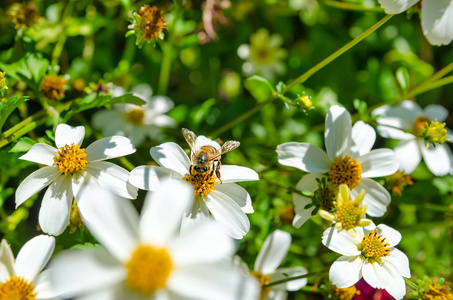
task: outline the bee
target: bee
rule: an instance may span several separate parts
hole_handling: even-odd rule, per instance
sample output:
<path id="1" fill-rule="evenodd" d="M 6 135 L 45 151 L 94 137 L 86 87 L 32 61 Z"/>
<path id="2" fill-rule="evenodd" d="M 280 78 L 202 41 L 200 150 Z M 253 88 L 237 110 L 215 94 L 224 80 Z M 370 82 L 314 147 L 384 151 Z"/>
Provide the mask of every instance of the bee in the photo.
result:
<path id="1" fill-rule="evenodd" d="M 217 178 L 222 182 L 220 176 L 221 156 L 239 147 L 240 143 L 237 141 L 228 141 L 223 144 L 219 149 L 217 149 L 211 145 L 204 145 L 197 149 L 195 143 L 197 136 L 191 131 L 185 128 L 182 128 L 182 133 L 191 150 L 191 161 L 192 163 L 189 170 L 190 174 L 194 176 L 199 174 L 204 175 L 209 173 L 211 176 L 214 171 Z"/>

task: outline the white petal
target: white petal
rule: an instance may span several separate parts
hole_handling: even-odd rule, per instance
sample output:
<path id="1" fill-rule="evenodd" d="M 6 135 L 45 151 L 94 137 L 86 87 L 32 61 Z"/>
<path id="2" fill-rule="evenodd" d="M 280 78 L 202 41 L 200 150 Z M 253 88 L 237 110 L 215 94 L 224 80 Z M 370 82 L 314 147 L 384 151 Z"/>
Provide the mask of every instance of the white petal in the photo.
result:
<path id="1" fill-rule="evenodd" d="M 278 158 L 279 163 L 283 165 L 297 168 L 306 172 L 324 173 L 328 171 L 332 162 L 327 155 L 325 151 L 316 146 L 306 143 L 289 142 L 277 146 L 277 150 Z"/>
<path id="2" fill-rule="evenodd" d="M 235 202 L 225 194 L 221 192 L 217 191 L 212 191 L 207 197 L 206 204 L 215 220 L 216 220 L 229 235 L 236 239 L 241 239 L 249 231 L 250 227 L 250 223 L 246 215 L 241 209 L 236 202 Z"/>
<path id="3" fill-rule="evenodd" d="M 189 231 L 185 232 L 180 238 L 170 244 L 169 247 L 172 253 L 172 258 L 178 266 L 199 265 L 199 264 L 219 262 L 226 259 L 230 259 L 235 251 L 235 245 L 232 238 L 222 231 L 220 225 L 213 221 L 206 221 L 194 227 Z"/>
<path id="4" fill-rule="evenodd" d="M 9 245 L 5 239 L 2 239 L 0 246 L 0 282 L 4 281 L 5 279 L 9 279 L 10 275 L 15 276 L 16 274 L 14 268 L 14 258 L 13 254 Z"/>
<path id="5" fill-rule="evenodd" d="M 208 207 L 206 205 L 204 200 L 197 197 L 194 200 L 193 206 L 188 210 L 182 220 L 181 228 L 180 232 L 181 236 L 191 231 L 192 227 L 197 226 L 201 223 L 212 219 L 210 215 Z"/>
<path id="6" fill-rule="evenodd" d="M 431 104 L 424 108 L 423 112 L 431 121 L 436 120 L 441 123 L 442 122 L 443 122 L 447 119 L 448 115 L 448 110 L 444 107 L 440 105 L 435 104 Z"/>
<path id="7" fill-rule="evenodd" d="M 377 227 L 379 234 L 382 234 L 386 239 L 386 243 L 387 241 L 390 245 L 390 247 L 394 247 L 395 246 L 400 242 L 402 237 L 400 233 L 396 230 L 384 224 L 381 224 L 377 226 Z"/>
<path id="8" fill-rule="evenodd" d="M 377 119 L 378 125 L 377 129 L 381 136 L 389 138 L 405 140 L 409 140 L 416 138 L 411 134 L 403 132 L 408 129 L 412 129 L 413 124 L 418 116 L 423 115 L 423 112 L 418 104 L 410 100 L 406 100 L 395 106 L 385 105 L 376 109 L 372 112 L 372 116 L 379 116 Z M 394 127 L 401 128 L 402 130 L 395 129 L 391 127 Z M 386 126 L 378 126 L 381 125 L 389 125 L 390 127 Z"/>
<path id="9" fill-rule="evenodd" d="M 126 275 L 124 267 L 110 255 L 103 250 L 96 249 L 87 251 L 73 250 L 64 252 L 53 258 L 50 264 L 51 277 L 52 285 L 56 293 L 68 298 L 85 294 L 90 292 L 94 292 L 107 286 L 111 286 L 124 280 Z"/>
<path id="10" fill-rule="evenodd" d="M 387 149 L 376 149 L 361 156 L 357 158 L 357 161 L 362 164 L 362 177 L 381 177 L 393 174 L 397 171 L 399 167 L 399 163 L 395 155 L 394 151 Z"/>
<path id="11" fill-rule="evenodd" d="M 385 12 L 388 14 L 398 14 L 406 10 L 413 5 L 419 1 L 420 0 L 378 0 L 382 8 L 384 8 Z"/>
<path id="12" fill-rule="evenodd" d="M 344 230 L 340 232 L 334 227 L 330 227 L 324 231 L 322 238 L 322 243 L 331 250 L 345 256 L 355 256 L 360 255 L 360 251 L 357 249 L 357 245 L 361 242 L 361 238 L 363 237 L 363 232 L 361 228 L 357 228 L 356 231 L 357 237 L 352 237 Z"/>
<path id="13" fill-rule="evenodd" d="M 384 215 L 391 200 L 391 197 L 388 191 L 381 185 L 377 182 L 371 179 L 367 178 L 362 178 L 359 186 L 351 191 L 351 197 L 355 199 L 360 191 L 365 188 L 366 193 L 364 197 L 363 204 L 367 204 L 367 209 L 366 213 L 373 217 L 379 217 Z"/>
<path id="14" fill-rule="evenodd" d="M 220 169 L 220 173 L 222 182 L 225 183 L 237 182 L 246 181 L 252 181 L 259 180 L 259 178 L 258 173 L 253 170 L 249 168 L 240 166 L 232 165 L 222 165 Z"/>
<path id="15" fill-rule="evenodd" d="M 163 167 L 168 168 L 178 173 L 183 175 L 183 176 L 189 172 L 190 162 L 189 158 L 180 146 L 172 142 L 168 142 L 152 148 L 150 150 L 151 155 L 158 164 Z"/>
<path id="16" fill-rule="evenodd" d="M 47 166 L 37 170 L 32 173 L 24 179 L 17 189 L 15 194 L 16 208 L 24 202 L 33 195 L 40 191 L 44 188 L 50 184 L 55 180 L 62 174 L 54 167 Z"/>
<path id="17" fill-rule="evenodd" d="M 402 141 L 394 148 L 394 152 L 396 157 L 400 164 L 400 170 L 402 170 L 408 174 L 412 173 L 418 166 L 421 160 L 421 154 L 419 145 L 417 140 L 409 140 L 407 141 Z"/>
<path id="18" fill-rule="evenodd" d="M 33 145 L 28 152 L 20 157 L 19 159 L 25 160 L 38 163 L 39 164 L 43 164 L 48 166 L 52 166 L 54 162 L 53 158 L 55 157 L 57 149 L 49 145 L 41 143 L 36 143 L 38 144 Z"/>
<path id="19" fill-rule="evenodd" d="M 379 289 L 385 289 L 388 285 L 390 280 L 389 275 L 385 269 L 380 265 L 376 262 L 368 263 L 370 262 L 364 262 L 362 269 L 362 274 L 364 279 L 371 287 Z"/>
<path id="20" fill-rule="evenodd" d="M 314 206 L 307 209 L 305 207 L 312 202 L 311 198 L 306 197 L 299 194 L 293 193 L 293 201 L 295 208 L 296 215 L 293 220 L 293 224 L 296 228 L 300 228 L 308 219 L 312 217 L 312 213 L 315 208 Z M 323 175 L 315 173 L 311 173 L 306 175 L 296 184 L 296 189 L 301 190 L 307 190 L 313 192 L 318 189 L 318 185 L 315 178 L 321 178 Z"/>
<path id="21" fill-rule="evenodd" d="M 388 283 L 385 288 L 386 291 L 397 300 L 403 299 L 406 293 L 406 289 L 405 282 L 399 271 L 393 264 L 385 263 L 384 262 L 383 267 L 387 273 L 389 278 Z"/>
<path id="22" fill-rule="evenodd" d="M 76 145 L 81 145 L 83 141 L 85 134 L 85 128 L 82 126 L 73 127 L 66 124 L 59 124 L 56 129 L 55 134 L 55 141 L 57 148 L 63 147 L 66 145 L 70 145 L 73 143 Z"/>
<path id="23" fill-rule="evenodd" d="M 85 171 L 97 179 L 102 186 L 109 189 L 120 196 L 126 198 L 131 199 L 135 199 L 137 196 L 137 189 L 128 182 L 129 177 L 130 173 L 125 169 L 118 166 L 109 162 L 99 161 L 97 162 L 91 162 L 86 166 Z"/>
<path id="24" fill-rule="evenodd" d="M 167 112 L 174 107 L 174 105 L 173 101 L 169 98 L 165 96 L 155 96 L 150 99 L 145 106 L 148 109 L 152 110 L 157 113 L 165 113 Z"/>
<path id="25" fill-rule="evenodd" d="M 245 189 L 236 184 L 232 183 L 224 184 L 226 183 L 216 186 L 216 190 L 219 192 L 223 193 L 229 197 L 239 205 L 245 214 L 246 213 L 252 213 L 254 212 L 250 195 L 249 194 Z"/>
<path id="26" fill-rule="evenodd" d="M 336 105 L 332 106 L 326 116 L 325 127 L 325 144 L 328 156 L 329 156 L 331 162 L 337 157 L 341 156 L 345 157 L 349 152 L 351 147 L 352 142 L 351 131 L 352 124 L 350 115 L 348 111 L 342 107 Z M 321 173 L 325 173 L 320 171 L 319 171 Z"/>
<path id="27" fill-rule="evenodd" d="M 55 238 L 51 236 L 45 235 L 39 235 L 26 242 L 19 252 L 16 259 L 15 265 L 16 275 L 21 276 L 30 281 L 34 281 L 39 272 L 41 272 L 45 266 L 48 262 L 53 253 L 55 245 Z"/>
<path id="28" fill-rule="evenodd" d="M 352 128 L 352 142 L 350 151 L 350 155 L 354 157 L 358 157 L 367 153 L 370 151 L 374 144 L 376 139 L 376 134 L 375 130 L 371 126 L 367 124 L 362 121 L 357 121 Z"/>
<path id="29" fill-rule="evenodd" d="M 254 266 L 254 270 L 263 274 L 269 274 L 275 271 L 281 263 L 286 255 L 289 249 L 291 242 L 291 235 L 284 231 L 279 230 L 275 230 L 272 234 L 268 235 L 256 259 Z"/>
<path id="30" fill-rule="evenodd" d="M 157 190 L 161 183 L 161 182 L 167 178 L 171 178 L 177 180 L 182 180 L 183 175 L 172 170 L 167 168 L 154 166 L 139 166 L 132 170 L 130 174 L 129 181 L 132 185 L 140 189 L 151 191 Z"/>
<path id="31" fill-rule="evenodd" d="M 142 99 L 147 102 L 148 102 L 152 95 L 152 89 L 149 84 L 143 83 L 135 86 L 131 91 L 134 95 Z"/>
<path id="32" fill-rule="evenodd" d="M 376 119 L 378 123 L 377 130 L 382 137 L 395 139 L 402 140 L 414 140 L 415 136 L 412 134 L 404 131 L 411 128 L 412 124 L 409 124 L 402 119 L 398 117 L 380 117 Z"/>
<path id="33" fill-rule="evenodd" d="M 430 145 L 429 149 L 422 145 L 425 144 L 421 139 L 420 144 L 422 155 L 427 166 L 432 173 L 437 176 L 442 176 L 447 175 L 450 171 L 451 166 L 449 154 L 445 148 L 449 145 L 436 145 L 436 147 Z"/>
<path id="34" fill-rule="evenodd" d="M 295 267 L 291 268 L 282 268 L 275 271 L 274 273 L 270 274 L 271 282 L 275 282 L 283 279 L 295 277 L 307 274 L 307 270 L 302 267 Z M 274 289 L 278 289 L 292 291 L 296 291 L 303 287 L 307 285 L 307 278 L 304 278 L 296 280 L 292 280 L 288 282 L 274 286 L 273 287 Z"/>
<path id="35" fill-rule="evenodd" d="M 121 135 L 122 128 L 124 127 L 123 117 L 117 110 L 111 109 L 104 109 L 97 112 L 93 114 L 92 120 L 92 124 L 94 128 L 101 129 L 104 136 Z"/>
<path id="36" fill-rule="evenodd" d="M 135 147 L 127 137 L 119 136 L 113 136 L 109 137 L 103 138 L 94 142 L 88 146 L 85 150 L 85 152 L 87 155 L 86 159 L 90 162 L 109 159 L 128 155 L 136 151 Z"/>
<path id="37" fill-rule="evenodd" d="M 362 278 L 362 273 L 361 271 L 363 263 L 359 256 L 350 256 L 352 257 L 344 256 L 340 256 L 332 265 L 329 271 L 329 278 L 332 282 L 338 288 L 346 288 L 351 286 L 358 282 Z"/>
<path id="38" fill-rule="evenodd" d="M 73 199 L 73 195 L 71 185 L 71 176 L 65 175 L 59 177 L 50 185 L 43 198 L 39 214 L 39 224 L 43 232 L 56 236 L 60 235 L 66 228 L 69 222 L 70 209 Z"/>
<path id="39" fill-rule="evenodd" d="M 213 147 L 216 149 L 220 149 L 220 145 L 216 142 L 202 135 L 201 135 L 197 137 L 195 141 L 195 149 L 198 151 L 202 146 L 206 146 L 208 145 Z"/>
<path id="40" fill-rule="evenodd" d="M 390 253 L 390 256 L 386 257 L 385 256 L 385 260 L 389 262 L 395 266 L 395 267 L 401 275 L 407 278 L 411 277 L 409 266 L 409 261 L 407 256 L 401 251 L 395 248 L 394 247 Z"/>
<path id="41" fill-rule="evenodd" d="M 58 300 L 60 299 L 53 289 L 51 282 L 51 276 L 50 271 L 51 270 L 47 269 L 38 274 L 38 275 L 33 282 L 35 286 L 34 292 L 36 292 L 37 293 L 36 300 Z"/>
<path id="42" fill-rule="evenodd" d="M 222 265 L 199 265 L 197 266 L 185 267 L 173 271 L 168 282 L 168 289 L 173 292 L 192 299 L 206 299 L 227 300 L 258 299 L 260 288 L 255 278 L 245 276 L 237 270 L 229 269 Z"/>
<path id="43" fill-rule="evenodd" d="M 88 183 L 83 186 L 79 192 L 77 202 L 81 214 L 84 220 L 85 225 L 96 238 L 107 250 L 111 254 L 121 262 L 127 261 L 130 257 L 130 253 L 134 250 L 138 242 L 138 214 L 134 207 L 129 200 L 120 197 L 107 190 L 101 188 L 96 182 L 94 178 L 89 178 Z"/>
<path id="44" fill-rule="evenodd" d="M 453 39 L 453 2 L 450 0 L 424 0 L 422 5 L 421 20 L 423 32 L 428 41 L 433 45 L 449 45 Z"/>
<path id="45" fill-rule="evenodd" d="M 168 179 L 162 183 L 160 187 L 156 191 L 148 193 L 143 208 L 139 226 L 141 239 L 153 245 L 165 246 L 169 239 L 175 236 L 179 230 L 184 213 L 192 206 L 194 197 L 193 188 L 191 185 L 180 180 L 176 180 Z"/>

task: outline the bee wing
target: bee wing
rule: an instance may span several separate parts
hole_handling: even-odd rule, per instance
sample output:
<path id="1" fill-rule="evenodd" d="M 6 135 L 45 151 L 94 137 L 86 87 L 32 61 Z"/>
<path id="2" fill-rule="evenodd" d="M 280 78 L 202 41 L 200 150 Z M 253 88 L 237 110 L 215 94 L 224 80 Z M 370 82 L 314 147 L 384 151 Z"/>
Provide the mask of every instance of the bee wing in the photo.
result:
<path id="1" fill-rule="evenodd" d="M 218 151 L 217 153 L 218 154 L 211 158 L 211 160 L 213 160 L 218 158 L 222 155 L 234 150 L 235 149 L 239 147 L 240 143 L 241 142 L 235 141 L 228 141 L 224 143 Z"/>
<path id="2" fill-rule="evenodd" d="M 192 152 L 195 152 L 195 141 L 197 138 L 196 134 L 193 132 L 185 128 L 182 128 L 182 133 L 184 137 Z"/>

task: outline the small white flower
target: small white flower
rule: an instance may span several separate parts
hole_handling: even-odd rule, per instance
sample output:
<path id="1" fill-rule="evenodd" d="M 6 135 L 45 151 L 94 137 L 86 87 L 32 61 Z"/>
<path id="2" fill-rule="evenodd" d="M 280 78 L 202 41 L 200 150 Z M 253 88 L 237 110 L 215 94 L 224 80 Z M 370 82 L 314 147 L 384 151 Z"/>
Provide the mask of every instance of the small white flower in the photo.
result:
<path id="1" fill-rule="evenodd" d="M 244 281 L 245 275 L 221 262 L 230 258 L 235 250 L 234 242 L 229 236 L 219 231 L 217 223 L 208 221 L 193 227 L 182 236 L 178 236 L 182 215 L 192 204 L 193 195 L 191 187 L 186 183 L 169 179 L 161 184 L 160 188 L 147 196 L 140 217 L 130 201 L 121 201 L 113 194 L 86 185 L 81 192 L 94 197 L 98 201 L 87 201 L 85 196 L 79 205 L 85 212 L 85 225 L 107 251 L 99 249 L 67 252 L 55 257 L 50 266 L 51 278 L 57 292 L 66 297 L 81 297 L 78 299 L 109 299 L 113 300 L 134 299 L 217 299 L 221 300 L 250 299 L 244 293 L 258 294 L 259 288 L 255 281 Z"/>
<path id="2" fill-rule="evenodd" d="M 406 293 L 405 283 L 403 277 L 410 278 L 409 262 L 407 256 L 402 252 L 394 247 L 401 241 L 401 235 L 398 231 L 383 224 L 372 230 L 360 227 L 356 227 L 356 235 L 354 238 L 345 231 L 338 232 L 336 228 L 330 228 L 324 231 L 322 239 L 323 244 L 331 250 L 343 255 L 334 262 L 331 267 L 329 273 L 329 277 L 333 284 L 339 288 L 346 288 L 351 286 L 358 282 L 362 277 L 372 287 L 378 289 L 384 289 L 396 299 L 402 299 Z"/>
<path id="3" fill-rule="evenodd" d="M 250 273 L 257 279 L 261 286 L 288 278 L 307 274 L 307 270 L 302 267 L 281 268 L 277 269 L 285 257 L 289 249 L 291 242 L 291 235 L 288 233 L 280 230 L 276 230 L 267 237 L 258 255 L 254 265 L 254 270 Z M 261 299 L 275 300 L 280 299 L 287 299 L 287 291 L 296 291 L 303 287 L 308 283 L 306 278 L 290 281 L 266 288 L 263 288 L 261 292 Z"/>
<path id="4" fill-rule="evenodd" d="M 453 0 L 423 0 L 421 4 L 421 23 L 424 35 L 432 45 L 448 45 L 453 39 Z M 406 10 L 421 0 L 378 0 L 382 8 L 384 8 L 386 13 L 391 14 L 398 14 Z"/>
<path id="5" fill-rule="evenodd" d="M 245 189 L 234 183 L 234 182 L 258 180 L 258 174 L 251 169 L 244 167 L 232 165 L 222 165 L 220 168 L 221 182 L 217 178 L 202 182 L 194 183 L 194 192 L 197 196 L 193 206 L 187 213 L 183 221 L 183 229 L 203 219 L 210 218 L 210 212 L 215 220 L 234 238 L 239 239 L 243 237 L 250 229 L 250 223 L 245 213 L 253 213 L 253 209 L 250 196 Z M 188 156 L 180 146 L 171 142 L 167 142 L 155 147 L 151 148 L 150 152 L 152 157 L 162 167 L 152 166 L 140 166 L 131 171 L 129 180 L 131 184 L 141 189 L 152 191 L 159 187 L 161 179 L 169 177 L 184 181 L 185 176 L 189 174 L 189 170 L 192 163 Z M 204 145 L 210 145 L 217 149 L 221 148 L 219 144 L 203 136 L 198 136 L 195 142 L 198 148 Z"/>
<path id="6" fill-rule="evenodd" d="M 167 96 L 157 96 L 151 97 L 152 91 L 148 84 L 141 84 L 132 89 L 132 93 L 147 103 L 140 106 L 132 104 L 114 104 L 113 109 L 107 110 L 102 110 L 94 114 L 92 119 L 94 127 L 102 130 L 104 136 L 119 135 L 126 136 L 131 140 L 133 144 L 137 146 L 143 142 L 146 137 L 154 139 L 160 139 L 160 134 L 159 127 L 172 127 L 176 125 L 175 120 L 164 114 L 174 107 L 173 103 Z M 125 90 L 120 87 L 115 87 L 113 90 L 113 96 L 117 97 L 125 94 Z"/>
<path id="7" fill-rule="evenodd" d="M 133 199 L 137 197 L 137 189 L 127 182 L 129 175 L 128 171 L 114 164 L 103 160 L 131 154 L 136 151 L 129 139 L 121 136 L 114 136 L 101 139 L 94 142 L 85 148 L 80 148 L 86 131 L 83 126 L 73 127 L 65 124 L 61 124 L 56 127 L 55 140 L 57 148 L 41 143 L 36 144 L 24 155 L 19 158 L 45 165 L 25 178 L 16 191 L 16 208 L 33 195 L 48 186 L 43 198 L 39 215 L 39 223 L 42 230 L 47 233 L 56 236 L 62 233 L 68 224 L 71 205 L 74 198 L 79 201 L 78 191 L 87 181 L 91 177 L 110 190 L 123 197 Z"/>
<path id="8" fill-rule="evenodd" d="M 397 172 L 399 164 L 392 149 L 379 149 L 371 150 L 375 142 L 376 134 L 373 128 L 361 121 L 356 122 L 352 127 L 350 113 L 340 106 L 332 106 L 326 116 L 325 141 L 327 152 L 309 143 L 288 142 L 277 146 L 278 161 L 283 165 L 294 167 L 309 173 L 302 178 L 296 186 L 298 190 L 318 191 L 318 200 L 334 200 L 338 187 L 342 184 L 347 184 L 351 191 L 351 197 L 356 198 L 362 189 L 366 192 L 362 203 L 367 206 L 367 214 L 376 217 L 383 216 L 391 200 L 389 192 L 380 184 L 370 178 L 386 176 Z M 299 227 L 310 218 L 316 206 L 307 207 L 313 199 L 294 193 L 293 198 L 295 204 L 296 216 L 293 222 L 294 226 Z M 328 177 L 326 190 L 321 191 L 315 179 Z"/>
<path id="9" fill-rule="evenodd" d="M 47 264 L 54 250 L 55 242 L 55 237 L 44 235 L 39 235 L 25 243 L 19 252 L 15 261 L 11 248 L 5 240 L 2 240 L 0 247 L 0 299 L 6 299 L 41 300 L 39 299 L 55 300 L 59 299 L 53 291 L 50 282 L 49 271 L 42 271 Z"/>
<path id="10" fill-rule="evenodd" d="M 394 149 L 396 157 L 400 163 L 400 169 L 404 171 L 408 174 L 412 173 L 420 163 L 422 156 L 430 171 L 437 176 L 442 176 L 453 172 L 453 156 L 449 147 L 447 144 L 437 144 L 434 148 L 433 144 L 426 148 L 426 143 L 423 138 L 404 132 L 408 130 L 417 134 L 421 134 L 426 123 L 435 120 L 439 122 L 444 122 L 448 115 L 448 110 L 441 106 L 433 104 L 426 107 L 422 110 L 418 104 L 410 100 L 406 100 L 395 106 L 386 105 L 379 107 L 372 112 L 372 116 L 379 116 L 377 119 L 378 124 L 377 129 L 380 135 L 386 138 L 392 138 L 400 141 Z M 450 129 L 447 129 L 447 137 L 453 142 L 453 136 Z"/>
<path id="11" fill-rule="evenodd" d="M 282 35 L 277 34 L 269 35 L 268 29 L 262 28 L 250 36 L 250 45 L 241 45 L 238 50 L 238 55 L 246 61 L 243 66 L 244 73 L 247 75 L 251 75 L 256 74 L 261 75 L 268 79 L 273 79 L 277 75 L 282 75 L 286 72 L 285 64 L 281 61 L 287 57 L 287 51 L 281 48 L 283 41 Z"/>

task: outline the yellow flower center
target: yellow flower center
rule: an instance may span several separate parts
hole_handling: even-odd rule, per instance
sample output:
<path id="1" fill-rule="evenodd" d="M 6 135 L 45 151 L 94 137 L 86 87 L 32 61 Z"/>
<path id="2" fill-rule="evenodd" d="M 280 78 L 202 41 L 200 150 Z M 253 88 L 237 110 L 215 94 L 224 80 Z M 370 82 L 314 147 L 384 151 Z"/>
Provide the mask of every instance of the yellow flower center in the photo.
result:
<path id="1" fill-rule="evenodd" d="M 373 230 L 375 231 L 370 231 L 367 236 L 364 236 L 361 243 L 359 247 L 362 254 L 364 258 L 369 259 L 377 259 L 383 257 L 389 256 L 391 249 L 387 248 L 390 244 L 384 240 L 387 239 L 379 234 L 377 229 Z"/>
<path id="2" fill-rule="evenodd" d="M 217 178 L 213 171 L 205 174 L 196 174 L 192 175 L 189 173 L 185 175 L 182 179 L 192 184 L 194 188 L 194 194 L 197 196 L 201 197 L 205 197 L 211 192 L 215 190 L 215 186 L 219 183 L 217 183 Z"/>
<path id="3" fill-rule="evenodd" d="M 450 283 L 446 282 L 442 286 L 441 284 L 433 283 L 429 286 L 428 291 L 424 294 L 422 299 L 425 300 L 453 300 L 453 294 L 450 290 Z"/>
<path id="4" fill-rule="evenodd" d="M 337 187 L 342 184 L 346 184 L 352 190 L 360 185 L 362 172 L 361 164 L 357 162 L 357 160 L 350 157 L 347 154 L 344 158 L 341 156 L 335 158 L 333 163 L 328 173 L 329 179 L 332 184 Z"/>
<path id="5" fill-rule="evenodd" d="M 418 135 L 422 135 L 426 127 L 426 123 L 430 123 L 430 119 L 423 116 L 418 116 L 414 122 L 413 126 L 413 130 L 414 134 Z"/>
<path id="6" fill-rule="evenodd" d="M 342 206 L 338 208 L 337 213 L 336 211 L 337 215 L 338 222 L 341 222 L 344 229 L 348 230 L 358 226 L 359 222 L 360 222 L 362 213 L 361 209 L 357 206 L 356 206 L 354 202 L 349 200 L 345 202 Z"/>
<path id="7" fill-rule="evenodd" d="M 139 125 L 143 123 L 144 115 L 144 110 L 141 108 L 134 108 L 134 109 L 129 112 L 128 112 L 127 116 L 126 116 L 129 121 L 137 125 Z"/>
<path id="8" fill-rule="evenodd" d="M 147 41 L 154 40 L 161 38 L 163 29 L 168 27 L 167 21 L 163 17 L 158 7 L 154 6 L 145 5 L 139 9 L 139 14 L 142 18 L 143 23 L 141 24 L 142 28 L 141 29 Z"/>
<path id="9" fill-rule="evenodd" d="M 386 186 L 390 189 L 396 194 L 400 196 L 402 195 L 402 191 L 403 191 L 406 185 L 413 185 L 413 182 L 410 176 L 403 171 L 397 171 L 397 172 L 390 176 L 386 179 Z"/>
<path id="10" fill-rule="evenodd" d="M 428 148 L 430 144 L 441 143 L 445 142 L 450 140 L 447 137 L 447 131 L 445 128 L 445 123 L 438 123 L 437 120 L 433 120 L 428 126 L 423 134 L 424 138 L 427 142 L 427 146 Z"/>
<path id="11" fill-rule="evenodd" d="M 360 295 L 361 293 L 360 291 L 356 289 L 355 285 L 352 286 L 347 288 L 338 288 L 335 286 L 333 286 L 333 290 L 335 294 L 339 300 L 351 300 L 353 299 L 355 295 Z"/>
<path id="12" fill-rule="evenodd" d="M 34 293 L 33 291 L 35 287 L 32 282 L 27 281 L 22 277 L 15 276 L 11 276 L 7 281 L 0 283 L 0 300 L 34 300 L 38 293 Z"/>
<path id="13" fill-rule="evenodd" d="M 148 296 L 152 295 L 159 289 L 164 288 L 173 266 L 171 258 L 169 254 L 165 249 L 159 248 L 149 245 L 139 245 L 126 265 L 127 273 L 126 284 L 131 290 L 143 295 Z"/>
<path id="14" fill-rule="evenodd" d="M 256 271 L 252 271 L 251 274 L 253 276 L 257 279 L 261 287 L 271 282 L 270 276 L 269 275 L 265 275 L 261 273 Z M 266 299 L 267 296 L 271 290 L 271 287 L 261 288 L 260 300 L 262 300 Z"/>
<path id="15" fill-rule="evenodd" d="M 79 145 L 75 145 L 72 143 L 71 145 L 67 145 L 60 147 L 53 159 L 54 161 L 54 166 L 57 166 L 58 171 L 67 175 L 68 173 L 72 174 L 77 171 L 82 170 L 86 167 L 87 161 L 86 156 L 85 149 L 80 147 Z"/>
<path id="16" fill-rule="evenodd" d="M 77 228 L 78 228 L 83 231 L 85 227 L 84 226 L 83 219 L 81 218 L 77 204 L 75 200 L 73 200 L 72 205 L 70 211 L 70 219 L 69 221 L 70 231 L 69 233 L 71 234 L 75 232 Z"/>

